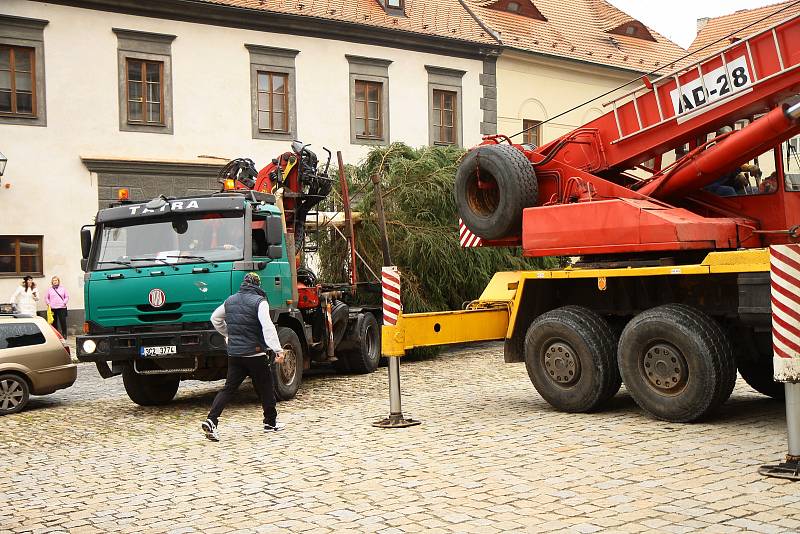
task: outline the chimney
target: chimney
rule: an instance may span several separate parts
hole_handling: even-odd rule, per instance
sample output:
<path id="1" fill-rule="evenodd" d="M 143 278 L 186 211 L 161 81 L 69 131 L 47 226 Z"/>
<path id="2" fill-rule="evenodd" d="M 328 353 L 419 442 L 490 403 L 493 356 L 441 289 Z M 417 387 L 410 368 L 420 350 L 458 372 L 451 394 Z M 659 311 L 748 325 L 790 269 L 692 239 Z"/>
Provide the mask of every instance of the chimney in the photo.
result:
<path id="1" fill-rule="evenodd" d="M 703 29 L 710 19 L 709 17 L 704 17 L 702 18 L 698 18 L 696 22 L 697 28 L 696 28 L 698 33 Z"/>

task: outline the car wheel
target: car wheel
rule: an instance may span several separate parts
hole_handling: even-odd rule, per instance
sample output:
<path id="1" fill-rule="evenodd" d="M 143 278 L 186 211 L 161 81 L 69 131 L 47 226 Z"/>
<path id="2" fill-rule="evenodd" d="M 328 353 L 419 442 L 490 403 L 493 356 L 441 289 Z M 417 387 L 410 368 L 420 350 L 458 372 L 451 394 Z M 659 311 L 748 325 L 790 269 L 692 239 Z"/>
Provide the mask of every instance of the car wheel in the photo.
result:
<path id="1" fill-rule="evenodd" d="M 0 375 L 0 415 L 6 415 L 16 413 L 22 410 L 28 402 L 30 394 L 29 387 L 26 380 L 18 375 L 12 374 Z"/>

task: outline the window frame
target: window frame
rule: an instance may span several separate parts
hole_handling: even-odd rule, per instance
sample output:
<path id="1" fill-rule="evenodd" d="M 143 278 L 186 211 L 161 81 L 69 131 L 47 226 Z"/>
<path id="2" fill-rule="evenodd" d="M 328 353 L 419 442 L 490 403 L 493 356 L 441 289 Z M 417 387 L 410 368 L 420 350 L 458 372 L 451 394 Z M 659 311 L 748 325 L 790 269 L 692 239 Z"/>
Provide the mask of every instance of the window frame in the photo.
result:
<path id="1" fill-rule="evenodd" d="M 119 130 L 126 132 L 144 132 L 170 135 L 174 133 L 173 116 L 173 89 L 172 76 L 171 45 L 176 36 L 116 28 L 111 29 L 117 35 L 118 47 L 118 70 Z M 146 121 L 146 75 L 141 82 L 145 85 L 145 91 L 143 95 L 143 121 L 129 120 L 129 105 L 128 60 L 139 61 L 145 63 L 161 63 L 160 73 L 161 83 L 160 91 L 161 105 L 161 123 Z"/>
<path id="2" fill-rule="evenodd" d="M 50 22 L 46 20 L 34 19 L 0 14 L 0 47 L 32 49 L 31 81 L 32 105 L 32 113 L 0 112 L 0 124 L 11 124 L 43 127 L 47 125 L 46 114 L 45 68 L 44 55 L 44 29 Z M 14 91 L 12 98 L 17 99 Z"/>
<path id="3" fill-rule="evenodd" d="M 439 146 L 444 146 L 457 145 L 458 141 L 458 129 L 459 125 L 458 116 L 458 92 L 451 90 L 432 88 L 432 113 L 431 126 L 433 129 L 433 144 Z M 453 106 L 450 110 L 453 114 L 453 123 L 451 127 L 444 124 L 444 112 L 447 111 L 444 105 L 446 95 L 451 95 L 453 99 Z M 446 127 L 452 131 L 452 137 L 453 141 L 449 142 L 442 139 L 436 139 L 436 129 L 438 126 L 440 134 Z M 436 124 L 437 112 L 437 104 L 439 105 L 438 112 L 439 125 Z"/>
<path id="4" fill-rule="evenodd" d="M 542 121 L 534 119 L 523 119 L 523 124 L 522 129 L 524 130 L 523 137 L 523 144 L 531 144 L 533 141 L 533 146 L 538 147 L 542 145 Z M 535 126 L 539 127 L 532 131 L 528 130 Z M 531 137 L 535 135 L 535 139 Z"/>
<path id="5" fill-rule="evenodd" d="M 463 102 L 462 81 L 465 71 L 429 65 L 424 66 L 428 74 L 428 118 L 429 146 L 463 146 Z M 454 142 L 450 143 L 439 141 L 435 138 L 434 125 L 434 96 L 436 91 L 455 93 L 456 99 L 454 114 Z"/>
<path id="6" fill-rule="evenodd" d="M 354 97 L 354 117 L 356 122 L 360 119 L 364 119 L 365 129 L 369 133 L 369 121 L 377 121 L 377 134 L 367 133 L 359 134 L 356 128 L 355 134 L 358 139 L 378 140 L 383 138 L 383 122 L 382 105 L 383 83 L 378 81 L 368 80 L 358 78 L 354 80 L 354 86 L 355 92 Z M 370 86 L 377 86 L 377 115 L 377 119 L 371 118 L 369 114 L 369 104 L 373 102 L 369 98 L 369 92 Z M 361 102 L 363 106 L 358 105 L 361 104 L 357 98 L 358 92 L 358 87 L 361 83 L 364 87 L 364 91 L 365 99 Z M 360 106 L 363 110 L 363 117 L 358 117 Z"/>
<path id="7" fill-rule="evenodd" d="M 128 124 L 152 126 L 165 126 L 164 117 L 165 117 L 164 90 L 164 63 L 160 61 L 146 60 L 133 57 L 126 57 L 125 62 L 126 62 L 125 75 L 126 81 L 125 85 L 126 97 L 126 119 Z M 157 64 L 159 67 L 159 122 L 147 121 L 147 106 L 150 102 L 147 99 L 148 89 L 147 84 L 146 73 L 148 64 Z M 129 65 L 132 61 L 141 63 L 141 72 L 142 78 L 140 82 L 142 89 L 142 94 L 141 109 L 143 120 L 138 121 L 131 119 L 131 107 L 129 69 Z"/>
<path id="8" fill-rule="evenodd" d="M 289 133 L 289 89 L 288 84 L 289 74 L 281 72 L 257 70 L 257 79 L 264 74 L 268 77 L 268 91 L 261 91 L 257 82 L 256 89 L 258 95 L 266 94 L 268 99 L 270 109 L 266 110 L 262 110 L 257 98 L 257 114 L 259 115 L 264 112 L 268 113 L 269 121 L 269 128 L 263 128 L 259 121 L 258 127 L 260 132 L 285 134 Z M 283 111 L 281 113 L 283 117 L 283 124 L 281 128 L 274 128 L 274 114 L 277 113 L 272 108 L 273 96 L 277 94 L 283 96 Z M 283 81 L 284 93 L 275 93 L 273 89 L 273 78 L 278 76 L 283 77 Z"/>
<path id="9" fill-rule="evenodd" d="M 10 89 L 11 103 L 12 110 L 7 112 L 0 110 L 1 115 L 12 117 L 27 117 L 36 118 L 37 109 L 36 94 L 36 57 L 34 48 L 25 46 L 11 45 L 0 43 L 0 51 L 9 50 L 9 71 L 11 85 Z M 31 76 L 31 113 L 23 113 L 13 109 L 17 107 L 16 74 L 19 71 L 15 68 L 16 60 L 16 52 L 20 50 L 26 50 L 30 57 L 31 68 L 29 72 Z"/>
<path id="10" fill-rule="evenodd" d="M 350 143 L 356 145 L 387 145 L 391 143 L 390 130 L 390 116 L 389 99 L 390 91 L 388 70 L 393 61 L 383 59 L 349 55 L 345 55 L 349 65 L 349 96 L 350 118 Z M 380 84 L 379 105 L 381 119 L 379 124 L 380 136 L 372 136 L 360 135 L 356 133 L 356 115 L 357 105 L 355 97 L 356 93 L 356 82 L 371 82 Z"/>
<path id="11" fill-rule="evenodd" d="M 14 249 L 15 267 L 15 272 L 0 271 L 0 278 L 10 278 L 28 275 L 39 277 L 43 276 L 44 268 L 43 262 L 44 258 L 43 250 L 44 238 L 42 235 L 0 235 L 0 240 L 13 240 L 15 243 Z M 37 253 L 35 256 L 38 261 L 39 271 L 25 271 L 21 270 L 21 257 L 35 257 L 31 254 L 21 254 L 20 245 L 21 240 L 37 240 Z M 8 257 L 11 255 L 3 254 L 2 257 Z"/>
<path id="12" fill-rule="evenodd" d="M 293 141 L 299 137 L 298 132 L 296 105 L 296 79 L 295 58 L 299 54 L 299 50 L 279 48 L 254 44 L 244 44 L 249 53 L 251 104 L 251 131 L 253 139 Z M 258 83 L 259 73 L 270 73 L 286 75 L 285 119 L 287 126 L 285 131 L 262 129 L 259 124 Z"/>

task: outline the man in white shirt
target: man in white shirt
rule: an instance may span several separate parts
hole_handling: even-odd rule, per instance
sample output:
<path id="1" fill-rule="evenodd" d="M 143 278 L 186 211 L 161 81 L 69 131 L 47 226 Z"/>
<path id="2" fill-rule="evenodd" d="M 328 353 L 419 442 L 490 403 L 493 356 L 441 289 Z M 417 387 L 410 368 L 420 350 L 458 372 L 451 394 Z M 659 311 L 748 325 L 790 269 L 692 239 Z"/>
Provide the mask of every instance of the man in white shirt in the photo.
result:
<path id="1" fill-rule="evenodd" d="M 226 382 L 222 390 L 216 395 L 207 419 L 201 426 L 207 439 L 219 442 L 218 419 L 225 407 L 246 377 L 250 375 L 254 386 L 262 401 L 264 431 L 271 432 L 283 430 L 285 425 L 277 422 L 276 401 L 271 367 L 273 363 L 283 363 L 284 354 L 277 331 L 269 316 L 269 305 L 261 285 L 260 276 L 252 271 L 246 275 L 237 293 L 231 296 L 212 313 L 211 322 L 215 329 L 227 339 L 228 365 Z"/>

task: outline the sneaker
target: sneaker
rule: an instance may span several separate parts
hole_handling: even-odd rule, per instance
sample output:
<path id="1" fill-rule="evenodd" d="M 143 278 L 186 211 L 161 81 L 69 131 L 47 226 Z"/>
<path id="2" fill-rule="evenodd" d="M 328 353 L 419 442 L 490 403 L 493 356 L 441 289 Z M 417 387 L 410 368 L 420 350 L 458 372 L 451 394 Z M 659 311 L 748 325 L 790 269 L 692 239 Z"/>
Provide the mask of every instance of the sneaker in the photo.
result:
<path id="1" fill-rule="evenodd" d="M 276 422 L 275 425 L 265 424 L 264 425 L 264 431 L 267 432 L 276 432 L 284 430 L 286 427 L 286 423 Z"/>
<path id="2" fill-rule="evenodd" d="M 206 438 L 211 441 L 218 442 L 219 440 L 219 434 L 216 426 L 209 418 L 200 425 L 203 430 Z"/>

